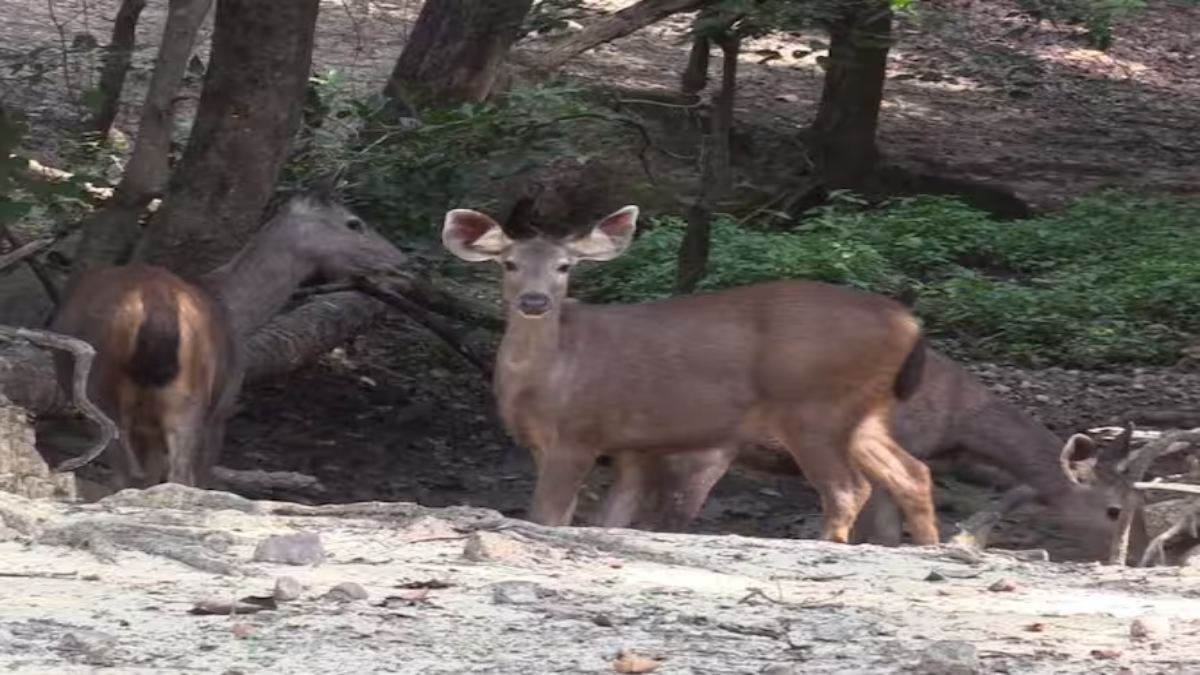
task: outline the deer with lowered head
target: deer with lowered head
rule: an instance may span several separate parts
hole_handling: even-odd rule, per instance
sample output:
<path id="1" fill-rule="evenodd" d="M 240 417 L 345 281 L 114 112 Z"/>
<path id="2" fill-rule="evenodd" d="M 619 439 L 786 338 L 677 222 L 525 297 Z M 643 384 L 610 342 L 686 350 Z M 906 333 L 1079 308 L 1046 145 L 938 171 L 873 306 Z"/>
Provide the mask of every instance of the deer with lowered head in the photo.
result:
<path id="1" fill-rule="evenodd" d="M 570 524 L 580 486 L 600 455 L 639 457 L 672 452 L 700 452 L 745 441 L 772 440 L 782 444 L 822 497 L 823 539 L 845 543 L 874 482 L 896 499 L 918 544 L 938 542 L 929 470 L 899 445 L 886 425 L 892 406 L 917 386 L 925 348 L 918 322 L 904 307 L 883 297 L 823 283 L 800 281 L 766 283 L 642 304 L 594 305 L 567 300 L 568 277 L 577 262 L 615 259 L 630 246 L 636 226 L 638 207 L 626 206 L 602 219 L 583 235 L 560 237 L 544 233 L 514 239 L 488 215 L 467 209 L 451 210 L 444 219 L 443 241 L 448 250 L 467 262 L 493 261 L 501 265 L 508 323 L 497 357 L 494 385 L 500 413 L 509 432 L 532 451 L 538 472 L 529 518 L 546 526 Z"/>
<path id="2" fill-rule="evenodd" d="M 1087 436 L 1077 433 L 1065 442 L 1014 404 L 996 398 L 979 379 L 944 355 L 929 350 L 918 391 L 898 404 L 892 414 L 889 427 L 901 444 L 915 456 L 928 461 L 955 455 L 981 460 L 1003 470 L 1032 491 L 1027 491 L 1062 525 L 1071 549 L 1084 559 L 1105 559 L 1123 506 L 1124 491 L 1116 482 L 1103 479 L 1128 451 L 1128 440 L 1099 447 Z M 795 473 L 795 468 L 782 447 L 746 444 L 712 449 L 704 452 L 657 457 L 631 458 L 617 464 L 618 476 L 601 508 L 600 523 L 612 527 L 628 527 L 637 511 L 639 522 L 656 529 L 682 530 L 697 517 L 712 488 L 735 460 L 748 467 L 773 473 Z M 895 546 L 902 540 L 901 514 L 885 492 L 874 491 L 855 525 L 852 540 Z M 1140 550 L 1146 537 L 1141 519 L 1134 516 L 1133 550 Z"/>
<path id="3" fill-rule="evenodd" d="M 111 488 L 144 487 L 166 481 L 194 486 L 206 486 L 223 444 L 224 428 L 243 380 L 242 346 L 248 337 L 280 311 L 300 284 L 312 278 L 332 280 L 354 276 L 398 272 L 407 257 L 340 202 L 329 184 L 277 198 L 266 223 L 230 262 L 191 282 L 161 267 L 140 264 L 98 269 L 85 274 L 70 292 L 53 321 L 50 329 L 83 339 L 97 351 L 89 382 L 89 396 L 117 422 L 120 435 L 106 451 L 112 470 Z M 71 357 L 55 356 L 59 380 L 70 392 Z"/>

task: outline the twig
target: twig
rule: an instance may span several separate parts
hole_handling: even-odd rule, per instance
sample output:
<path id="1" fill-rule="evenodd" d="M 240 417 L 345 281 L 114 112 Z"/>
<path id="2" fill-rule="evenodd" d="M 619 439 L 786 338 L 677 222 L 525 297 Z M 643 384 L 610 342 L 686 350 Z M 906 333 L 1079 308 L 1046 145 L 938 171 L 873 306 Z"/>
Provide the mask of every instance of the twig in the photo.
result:
<path id="1" fill-rule="evenodd" d="M 1135 482 L 1132 487 L 1137 490 L 1156 490 L 1194 494 L 1200 495 L 1200 485 L 1163 482 L 1150 481 L 1146 482 Z"/>
<path id="2" fill-rule="evenodd" d="M 0 572 L 0 578 L 35 578 L 58 579 L 69 579 L 78 577 L 78 572 Z"/>
<path id="3" fill-rule="evenodd" d="M 1158 458 L 1186 448 L 1191 443 L 1200 442 L 1200 429 L 1167 434 L 1147 443 L 1124 459 L 1118 466 L 1118 470 L 1123 472 L 1125 484 L 1131 488 L 1141 482 L 1151 464 Z M 1125 565 L 1128 556 L 1130 533 L 1134 517 L 1144 505 L 1144 493 L 1136 489 L 1128 489 L 1116 527 L 1116 535 L 1110 548 L 1108 560 L 1109 564 Z"/>
<path id="4" fill-rule="evenodd" d="M 19 246 L 7 253 L 0 255 L 0 272 L 35 254 L 54 243 L 54 238 L 41 238 Z"/>
<path id="5" fill-rule="evenodd" d="M 1165 547 L 1167 542 L 1177 535 L 1189 529 L 1194 537 L 1198 526 L 1197 519 L 1200 519 L 1200 499 L 1189 505 L 1186 511 L 1167 529 L 1152 539 L 1147 546 L 1139 563 L 1140 567 L 1147 567 L 1152 561 L 1158 564 L 1165 563 Z"/>
<path id="6" fill-rule="evenodd" d="M 33 258 L 26 258 L 25 262 L 37 278 L 54 306 L 59 304 L 61 295 L 60 290 L 53 281 L 42 264 Z M 0 224 L 0 234 L 9 244 L 18 249 L 22 247 L 20 240 L 15 236 L 7 226 Z M 48 245 L 52 245 L 58 238 L 54 238 Z M 0 270 L 4 270 L 5 264 L 0 264 Z"/>
<path id="7" fill-rule="evenodd" d="M 90 344 L 76 338 L 48 331 L 0 326 L 0 335 L 23 340 L 41 346 L 71 352 L 73 360 L 72 400 L 79 411 L 99 428 L 100 436 L 96 443 L 83 455 L 62 462 L 53 470 L 62 473 L 76 470 L 99 457 L 119 435 L 116 424 L 90 400 L 87 394 L 88 381 L 95 350 Z"/>

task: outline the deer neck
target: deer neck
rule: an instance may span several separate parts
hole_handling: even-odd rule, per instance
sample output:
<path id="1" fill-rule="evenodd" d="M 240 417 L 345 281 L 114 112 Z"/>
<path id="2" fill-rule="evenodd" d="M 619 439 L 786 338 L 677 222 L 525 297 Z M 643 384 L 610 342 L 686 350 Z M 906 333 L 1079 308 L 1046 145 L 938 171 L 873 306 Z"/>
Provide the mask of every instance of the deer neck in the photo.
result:
<path id="1" fill-rule="evenodd" d="M 243 341 L 281 311 L 297 288 L 315 271 L 310 264 L 306 264 L 298 253 L 286 245 L 276 241 L 269 235 L 255 238 L 228 263 L 204 276 L 202 280 L 225 308 L 236 335 Z"/>

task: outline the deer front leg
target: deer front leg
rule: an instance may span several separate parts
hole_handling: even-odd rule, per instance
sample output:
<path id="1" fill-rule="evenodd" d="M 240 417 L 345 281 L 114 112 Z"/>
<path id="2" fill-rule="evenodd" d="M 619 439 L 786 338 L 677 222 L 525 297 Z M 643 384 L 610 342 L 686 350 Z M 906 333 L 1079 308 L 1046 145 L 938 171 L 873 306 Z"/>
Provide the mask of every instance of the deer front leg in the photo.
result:
<path id="1" fill-rule="evenodd" d="M 895 547 L 901 544 L 903 523 L 901 513 L 895 503 L 885 491 L 873 490 L 871 496 L 860 513 L 851 534 L 851 543 L 868 543 Z"/>
<path id="2" fill-rule="evenodd" d="M 609 490 L 595 522 L 596 526 L 610 528 L 622 528 L 629 527 L 638 511 L 643 508 L 647 499 L 654 497 L 654 487 L 649 479 L 650 475 L 660 458 L 642 453 L 622 452 L 612 457 L 617 479 Z"/>
<path id="3" fill-rule="evenodd" d="M 553 526 L 564 526 L 570 524 L 575 510 L 578 492 L 584 480 L 594 464 L 597 456 L 596 452 L 575 450 L 535 450 L 534 454 L 537 467 L 537 478 L 529 515 L 531 521 L 542 525 Z"/>
<path id="4" fill-rule="evenodd" d="M 652 514 L 643 513 L 643 517 L 655 530 L 677 532 L 685 530 L 699 515 L 713 487 L 728 470 L 737 455 L 735 447 L 716 447 L 702 450 L 677 453 L 659 458 L 650 471 L 654 500 L 645 500 L 645 506 L 654 509 Z"/>

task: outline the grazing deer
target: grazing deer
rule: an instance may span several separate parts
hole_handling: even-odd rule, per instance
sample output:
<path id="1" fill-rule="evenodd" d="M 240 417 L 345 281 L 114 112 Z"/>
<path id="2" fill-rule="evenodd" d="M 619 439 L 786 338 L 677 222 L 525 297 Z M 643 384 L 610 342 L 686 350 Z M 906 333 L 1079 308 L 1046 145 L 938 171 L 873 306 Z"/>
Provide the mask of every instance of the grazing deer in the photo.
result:
<path id="1" fill-rule="evenodd" d="M 99 269 L 85 274 L 71 291 L 51 325 L 53 330 L 87 340 L 97 351 L 88 390 L 98 405 L 117 422 L 121 437 L 107 451 L 113 471 L 112 488 L 144 487 L 165 481 L 203 487 L 223 445 L 224 426 L 243 381 L 241 345 L 254 332 L 278 313 L 301 283 L 316 277 L 329 280 L 358 275 L 396 272 L 406 261 L 406 256 L 335 199 L 331 188 L 323 187 L 280 198 L 264 226 L 230 262 L 192 283 L 159 266 L 133 265 Z M 59 355 L 56 365 L 60 381 L 69 392 L 71 361 Z"/>
<path id="2" fill-rule="evenodd" d="M 500 413 L 511 435 L 532 449 L 538 473 L 529 518 L 546 526 L 570 524 L 580 485 L 599 456 L 620 451 L 631 456 L 722 447 L 744 440 L 779 440 L 820 493 L 824 516 L 823 539 L 845 543 L 873 482 L 887 490 L 899 504 L 918 544 L 938 542 L 928 467 L 905 452 L 886 428 L 891 406 L 917 386 L 925 347 L 917 320 L 902 306 L 880 296 L 812 281 L 774 282 L 635 305 L 590 305 L 566 300 L 569 272 L 578 261 L 615 259 L 630 245 L 636 227 L 637 207 L 627 206 L 605 217 L 585 234 L 567 237 L 536 236 L 513 240 L 490 216 L 466 209 L 451 210 L 445 217 L 442 240 L 449 251 L 466 261 L 496 261 L 503 267 L 503 292 L 507 307 L 507 327 L 497 357 L 495 387 Z"/>
<path id="3" fill-rule="evenodd" d="M 1077 433 L 1064 443 L 1049 430 L 1013 404 L 998 399 L 970 372 L 932 349 L 927 356 L 919 390 L 895 407 L 889 425 L 895 437 L 911 454 L 927 461 L 959 454 L 982 460 L 1001 469 L 1033 489 L 1035 495 L 1073 538 L 1076 550 L 1093 559 L 1105 558 L 1121 510 L 1123 490 L 1097 476 L 1121 459 L 1128 450 L 1128 443 L 1108 444 L 1098 452 L 1091 438 Z M 713 486 L 735 460 L 750 468 L 776 473 L 795 473 L 794 464 L 788 460 L 786 450 L 776 446 L 743 444 L 688 454 L 617 459 L 618 476 L 601 510 L 600 523 L 613 527 L 629 526 L 634 511 L 640 509 L 641 521 L 657 529 L 682 530 L 697 517 Z M 895 546 L 902 540 L 901 520 L 887 493 L 873 492 L 854 528 L 853 540 Z M 1134 540 L 1144 539 L 1144 535 L 1135 530 Z"/>

